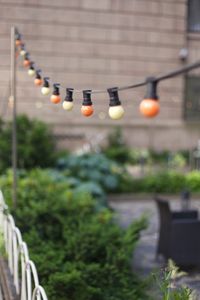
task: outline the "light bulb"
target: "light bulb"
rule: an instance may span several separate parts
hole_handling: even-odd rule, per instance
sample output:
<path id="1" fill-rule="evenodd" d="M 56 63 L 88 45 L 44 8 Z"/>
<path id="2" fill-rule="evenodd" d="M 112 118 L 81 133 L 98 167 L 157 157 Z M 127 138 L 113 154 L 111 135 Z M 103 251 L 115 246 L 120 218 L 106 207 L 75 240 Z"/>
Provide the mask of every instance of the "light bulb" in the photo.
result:
<path id="1" fill-rule="evenodd" d="M 64 110 L 71 111 L 72 110 L 74 105 L 73 106 L 73 102 L 67 101 L 63 101 L 62 106 Z"/>
<path id="2" fill-rule="evenodd" d="M 21 50 L 20 53 L 21 56 L 25 56 L 26 52 L 25 50 Z"/>
<path id="3" fill-rule="evenodd" d="M 15 32 L 15 45 L 17 46 L 21 46 L 23 44 L 22 40 L 22 36 L 19 32 Z"/>
<path id="4" fill-rule="evenodd" d="M 50 88 L 48 87 L 42 87 L 41 90 L 42 95 L 49 95 L 50 92 Z"/>
<path id="5" fill-rule="evenodd" d="M 28 74 L 31 78 L 32 77 L 35 76 L 36 72 L 34 68 L 32 66 L 30 69 L 29 67 Z"/>
<path id="6" fill-rule="evenodd" d="M 41 86 L 43 81 L 42 80 L 41 78 L 35 78 L 34 82 L 36 86 Z"/>
<path id="7" fill-rule="evenodd" d="M 124 114 L 124 110 L 119 99 L 118 90 L 118 89 L 119 88 L 116 87 L 108 89 L 109 96 L 110 98 L 109 109 L 108 113 L 111 119 L 116 120 L 118 120 L 122 118 Z"/>
<path id="8" fill-rule="evenodd" d="M 121 119 L 124 115 L 124 108 L 120 105 L 116 105 L 118 106 L 110 106 L 109 108 L 109 112 L 108 112 L 111 119 L 116 120 L 117 120 Z"/>
<path id="9" fill-rule="evenodd" d="M 22 43 L 21 39 L 16 39 L 15 44 L 17 45 L 15 46 L 20 46 Z"/>
<path id="10" fill-rule="evenodd" d="M 52 103 L 57 104 L 61 101 L 61 99 L 60 95 L 52 95 L 50 99 Z"/>
<path id="11" fill-rule="evenodd" d="M 160 110 L 160 106 L 158 100 L 156 99 L 143 99 L 143 100 L 140 104 L 140 110 L 141 114 L 142 114 L 146 117 L 154 117 L 158 114 Z"/>
<path id="12" fill-rule="evenodd" d="M 42 89 L 41 87 L 41 91 L 42 95 L 46 95 L 45 96 L 49 94 L 50 93 L 49 82 L 49 78 L 48 77 L 44 77 L 44 83 Z"/>
<path id="13" fill-rule="evenodd" d="M 36 72 L 34 66 L 34 61 L 33 63 L 31 60 L 30 65 L 28 72 L 28 75 L 31 77 L 35 76 Z"/>
<path id="14" fill-rule="evenodd" d="M 63 109 L 69 111 L 71 111 L 73 108 L 73 89 L 71 88 L 67 88 L 66 91 L 66 95 L 65 99 L 62 104 Z"/>
<path id="15" fill-rule="evenodd" d="M 147 93 L 143 100 L 140 104 L 140 112 L 146 117 L 154 117 L 158 114 L 160 110 L 160 106 L 158 101 L 157 90 L 157 81 L 154 77 L 150 77 L 148 78 L 147 79 Z"/>
<path id="16" fill-rule="evenodd" d="M 27 52 L 26 53 L 25 46 L 23 43 L 20 48 L 21 48 L 20 53 L 21 56 L 25 56 Z"/>
<path id="17" fill-rule="evenodd" d="M 87 117 L 92 115 L 94 111 L 93 108 L 93 106 L 91 105 L 86 106 L 88 105 L 82 105 L 81 110 L 82 115 L 86 116 Z"/>
<path id="18" fill-rule="evenodd" d="M 52 103 L 57 104 L 61 101 L 61 98 L 59 90 L 59 84 L 55 84 L 53 85 L 54 87 L 53 94 L 52 94 L 50 99 Z"/>
<path id="19" fill-rule="evenodd" d="M 23 66 L 26 67 L 30 66 L 30 60 L 29 59 L 25 59 L 23 62 Z"/>
<path id="20" fill-rule="evenodd" d="M 83 101 L 81 109 L 82 116 L 83 115 L 87 117 L 92 115 L 94 111 L 92 104 L 91 97 L 91 90 L 84 90 L 83 93 Z"/>
<path id="21" fill-rule="evenodd" d="M 36 73 L 34 69 L 29 69 L 28 71 L 28 75 L 31 77 L 35 76 L 35 72 Z"/>
<path id="22" fill-rule="evenodd" d="M 37 70 L 36 72 L 36 76 L 34 80 L 34 84 L 37 86 L 41 86 L 43 82 L 43 80 L 40 74 L 41 70 Z"/>

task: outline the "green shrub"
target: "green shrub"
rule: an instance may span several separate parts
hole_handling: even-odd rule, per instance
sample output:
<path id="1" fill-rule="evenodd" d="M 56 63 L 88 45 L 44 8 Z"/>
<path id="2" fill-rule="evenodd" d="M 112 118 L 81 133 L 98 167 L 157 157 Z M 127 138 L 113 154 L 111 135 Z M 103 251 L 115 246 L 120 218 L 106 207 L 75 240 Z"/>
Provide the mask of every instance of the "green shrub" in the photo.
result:
<path id="1" fill-rule="evenodd" d="M 164 172 L 155 174 L 151 174 L 146 176 L 142 178 L 134 179 L 133 177 L 132 184 L 132 192 L 137 192 L 137 193 L 141 192 L 148 193 L 175 193 L 180 192 L 184 187 L 185 189 L 186 183 L 185 176 L 182 174 L 172 171 L 168 172 Z"/>
<path id="2" fill-rule="evenodd" d="M 40 121 L 36 120 L 32 120 L 28 119 L 25 115 L 17 116 L 17 129 L 18 127 L 17 142 L 18 159 L 17 163 L 19 168 L 23 168 L 30 169 L 34 167 L 39 167 L 46 168 L 44 167 L 54 166 L 56 157 L 55 154 L 55 142 L 52 134 L 48 126 L 44 123 Z M 12 123 L 10 122 L 5 123 L 0 120 L 0 133 L 1 137 L 0 142 L 0 172 L 4 171 L 11 166 L 11 160 L 12 138 Z"/>
<path id="3" fill-rule="evenodd" d="M 200 192 L 200 172 L 198 171 L 193 171 L 186 174 L 186 183 L 189 190 L 193 192 Z"/>
<path id="4" fill-rule="evenodd" d="M 192 189 L 192 184 L 188 182 L 187 176 L 181 173 L 180 173 L 173 171 L 169 171 L 165 172 L 159 172 L 156 174 L 149 174 L 141 178 L 136 178 L 128 176 L 129 177 L 123 176 L 123 180 L 120 183 L 116 192 L 121 192 L 126 193 L 124 192 L 146 193 L 180 193 L 183 189 L 188 188 L 192 190 L 190 191 L 194 191 L 194 186 Z M 198 189 L 198 185 L 196 182 L 196 190 Z M 199 177 L 200 179 L 200 174 Z"/>
<path id="5" fill-rule="evenodd" d="M 126 171 L 123 167 L 112 160 L 108 158 L 102 154 L 86 154 L 80 156 L 74 155 L 70 155 L 66 158 L 59 159 L 57 166 L 58 169 L 63 172 L 66 177 L 70 177 L 78 179 L 81 182 L 93 182 L 99 185 L 104 191 L 108 192 L 112 192 L 116 190 L 125 173 L 127 177 L 128 175 Z"/>
<path id="6" fill-rule="evenodd" d="M 143 219 L 133 222 L 126 230 L 119 227 L 114 220 L 113 214 L 110 210 L 105 208 L 100 211 L 96 211 L 96 202 L 88 192 L 78 191 L 74 192 L 74 188 L 69 188 L 67 178 L 58 178 L 49 174 L 49 170 L 34 170 L 30 172 L 23 172 L 19 174 L 18 203 L 15 212 L 15 216 L 17 224 L 23 232 L 23 236 L 29 247 L 31 257 L 35 262 L 38 270 L 41 283 L 47 291 L 49 299 L 56 300 L 86 300 L 91 299 L 100 300 L 119 300 L 124 299 L 131 300 L 148 299 L 145 293 L 145 286 L 131 270 L 131 262 L 132 254 L 142 228 L 146 227 L 146 221 Z M 5 195 L 6 199 L 11 199 L 11 186 L 12 182 L 10 174 L 0 178 L 0 185 Z"/>
<path id="7" fill-rule="evenodd" d="M 122 133 L 122 129 L 119 127 L 117 127 L 108 135 L 107 140 L 107 146 L 103 149 L 102 150 L 105 155 L 109 158 L 120 163 L 125 163 L 130 161 L 130 152 L 129 148 L 126 144 L 123 138 Z"/>
<path id="8" fill-rule="evenodd" d="M 160 172 L 152 174 L 149 174 L 141 178 L 136 178 L 124 175 L 122 175 L 122 179 L 119 184 L 115 192 L 121 192 L 126 193 L 130 192 L 141 193 L 179 193 L 186 189 L 193 193 L 200 193 L 200 171 L 195 171 L 189 172 L 185 174 L 180 172 L 174 171 L 166 171 L 164 172 Z"/>

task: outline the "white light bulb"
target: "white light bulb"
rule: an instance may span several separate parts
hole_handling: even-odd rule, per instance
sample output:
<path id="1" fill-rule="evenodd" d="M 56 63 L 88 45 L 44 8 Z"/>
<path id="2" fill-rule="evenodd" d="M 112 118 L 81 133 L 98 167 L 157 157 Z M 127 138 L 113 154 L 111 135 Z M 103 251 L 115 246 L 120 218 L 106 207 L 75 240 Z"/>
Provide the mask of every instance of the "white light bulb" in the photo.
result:
<path id="1" fill-rule="evenodd" d="M 29 69 L 28 71 L 28 75 L 32 77 L 35 76 L 36 72 L 34 69 Z"/>
<path id="2" fill-rule="evenodd" d="M 42 95 L 48 95 L 50 92 L 50 88 L 48 87 L 42 87 L 41 90 Z"/>
<path id="3" fill-rule="evenodd" d="M 20 51 L 20 55 L 23 56 L 27 55 L 26 54 L 26 51 L 24 49 Z"/>
<path id="4" fill-rule="evenodd" d="M 120 105 L 116 105 L 118 106 L 110 106 L 109 108 L 109 112 L 108 112 L 111 119 L 116 120 L 118 120 L 122 118 L 124 114 L 124 110 L 122 106 Z"/>
<path id="5" fill-rule="evenodd" d="M 71 111 L 73 108 L 73 102 L 71 101 L 63 101 L 62 105 L 64 110 Z"/>

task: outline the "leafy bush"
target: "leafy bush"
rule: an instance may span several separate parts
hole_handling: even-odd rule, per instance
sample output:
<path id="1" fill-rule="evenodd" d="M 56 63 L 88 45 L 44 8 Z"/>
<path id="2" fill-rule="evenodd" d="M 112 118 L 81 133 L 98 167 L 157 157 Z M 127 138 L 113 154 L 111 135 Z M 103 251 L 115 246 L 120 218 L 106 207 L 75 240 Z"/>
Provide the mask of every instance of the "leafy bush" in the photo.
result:
<path id="1" fill-rule="evenodd" d="M 107 146 L 103 149 L 102 150 L 105 155 L 109 158 L 120 163 L 124 163 L 129 162 L 130 158 L 130 152 L 129 148 L 126 144 L 124 140 L 122 135 L 122 131 L 120 127 L 116 127 L 108 136 L 108 141 Z"/>
<path id="2" fill-rule="evenodd" d="M 143 193 L 179 193 L 184 190 L 187 190 L 194 193 L 200 193 L 200 171 L 194 171 L 184 174 L 180 172 L 172 171 L 167 171 L 165 172 L 160 172 L 153 174 L 149 174 L 141 178 L 136 178 L 128 176 L 123 176 L 123 181 L 121 181 L 118 187 L 115 192 L 130 193 L 128 192 Z"/>
<path id="3" fill-rule="evenodd" d="M 149 174 L 141 178 L 136 178 L 132 177 L 129 175 L 123 174 L 122 178 L 124 179 L 120 181 L 120 182 L 117 189 L 113 192 L 116 193 L 170 193 L 175 193 L 179 192 L 187 187 L 189 188 L 190 186 L 187 181 L 185 175 L 174 171 L 170 171 L 168 172 L 159 172 L 156 174 Z"/>
<path id="4" fill-rule="evenodd" d="M 120 127 L 116 127 L 107 137 L 107 147 L 102 148 L 102 152 L 109 158 L 116 162 L 124 164 L 125 163 L 132 165 L 143 163 L 149 165 L 167 165 L 172 168 L 183 167 L 189 164 L 189 150 L 180 150 L 175 153 L 169 150 L 157 151 L 153 149 L 142 149 L 132 148 L 127 145 L 124 139 L 122 134 L 122 130 Z"/>
<path id="5" fill-rule="evenodd" d="M 17 123 L 18 133 L 17 138 L 18 142 L 17 146 L 18 156 L 18 168 L 24 168 L 29 169 L 35 167 L 47 167 L 55 165 L 55 142 L 52 134 L 47 125 L 41 121 L 28 119 L 25 115 L 17 116 Z M 0 121 L 0 133 L 1 137 L 0 142 L 0 172 L 4 171 L 11 166 L 12 132 L 12 122 L 5 123 L 2 121 Z"/>
<path id="6" fill-rule="evenodd" d="M 93 182 L 99 185 L 104 191 L 108 192 L 112 192 L 117 190 L 118 186 L 123 179 L 124 173 L 127 177 L 128 175 L 124 168 L 102 154 L 87 154 L 79 156 L 75 155 L 71 155 L 66 158 L 59 159 L 57 166 L 58 170 L 62 171 L 65 176 L 75 178 L 83 182 Z"/>
<path id="7" fill-rule="evenodd" d="M 198 171 L 193 171 L 186 174 L 186 183 L 189 190 L 193 192 L 200 192 L 200 172 Z"/>
<path id="8" fill-rule="evenodd" d="M 113 213 L 108 209 L 104 209 L 100 211 L 96 211 L 96 201 L 87 193 L 74 191 L 69 185 L 66 178 L 62 177 L 58 178 L 55 174 L 49 176 L 49 171 L 39 170 L 34 170 L 30 172 L 23 172 L 19 174 L 18 202 L 15 217 L 18 225 L 22 231 L 25 240 L 29 246 L 31 258 L 35 261 L 39 274 L 41 282 L 47 291 L 49 299 L 56 300 L 94 300 L 106 300 L 110 299 L 117 300 L 125 299 L 130 300 L 149 299 L 145 294 L 145 286 L 131 270 L 131 263 L 132 253 L 139 236 L 141 229 L 146 226 L 146 221 L 143 219 L 133 222 L 127 230 L 121 228 L 114 222 Z M 5 195 L 6 199 L 11 199 L 11 173 L 0 178 L 0 185 Z"/>

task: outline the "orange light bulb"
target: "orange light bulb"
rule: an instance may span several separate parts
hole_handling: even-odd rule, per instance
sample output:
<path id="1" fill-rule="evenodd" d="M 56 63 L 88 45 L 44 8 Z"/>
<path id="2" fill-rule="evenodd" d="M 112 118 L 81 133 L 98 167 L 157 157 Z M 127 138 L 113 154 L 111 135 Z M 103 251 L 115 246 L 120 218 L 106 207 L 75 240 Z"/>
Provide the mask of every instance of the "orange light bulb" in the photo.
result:
<path id="1" fill-rule="evenodd" d="M 149 117 L 150 118 L 154 117 L 158 114 L 160 110 L 160 106 L 158 100 L 152 99 L 144 99 L 140 104 L 140 110 L 141 114 L 145 116 L 145 117 Z"/>
<path id="2" fill-rule="evenodd" d="M 60 95 L 56 95 L 52 94 L 50 99 L 52 103 L 57 104 L 61 101 L 61 99 Z"/>
<path id="3" fill-rule="evenodd" d="M 43 82 L 44 81 L 40 78 L 35 78 L 34 83 L 36 86 L 41 86 Z"/>
<path id="4" fill-rule="evenodd" d="M 83 93 L 83 101 L 81 109 L 82 116 L 83 115 L 87 117 L 91 116 L 93 114 L 94 110 L 92 105 L 91 96 L 91 90 L 84 90 Z"/>
<path id="5" fill-rule="evenodd" d="M 23 66 L 26 67 L 30 66 L 30 60 L 29 59 L 25 59 L 23 62 Z"/>
<path id="6" fill-rule="evenodd" d="M 88 105 L 82 105 L 81 110 L 82 115 L 86 116 L 87 117 L 92 115 L 94 111 L 93 106 L 91 105 L 86 106 Z"/>
<path id="7" fill-rule="evenodd" d="M 61 84 L 56 83 L 54 84 L 53 85 L 54 89 L 50 99 L 52 103 L 57 104 L 61 101 L 60 91 L 59 90 L 59 85 Z"/>
<path id="8" fill-rule="evenodd" d="M 22 43 L 21 39 L 16 39 L 15 44 L 17 45 L 15 46 L 20 46 Z"/>

